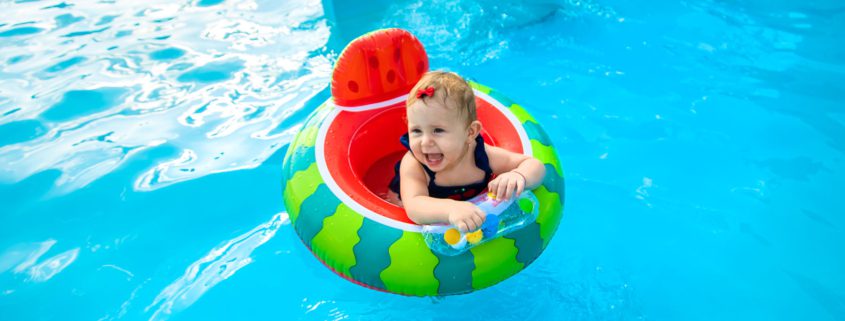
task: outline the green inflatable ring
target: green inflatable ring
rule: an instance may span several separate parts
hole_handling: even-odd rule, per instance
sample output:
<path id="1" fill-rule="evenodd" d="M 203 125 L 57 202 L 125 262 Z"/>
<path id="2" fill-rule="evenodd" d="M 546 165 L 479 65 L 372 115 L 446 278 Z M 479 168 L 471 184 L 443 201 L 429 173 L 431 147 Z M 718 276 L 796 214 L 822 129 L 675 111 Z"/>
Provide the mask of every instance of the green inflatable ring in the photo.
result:
<path id="1" fill-rule="evenodd" d="M 564 175 L 551 140 L 539 124 L 524 108 L 488 87 L 470 82 L 475 92 L 479 119 L 492 132 L 484 132 L 485 140 L 496 146 L 532 155 L 544 163 L 547 174 L 542 184 L 533 191 L 539 202 L 539 217 L 526 227 L 483 244 L 457 256 L 442 256 L 428 248 L 420 232 L 422 228 L 409 220 L 402 209 L 382 199 L 395 163 L 405 151 L 397 140 L 403 132 L 404 102 L 411 87 L 428 69 L 428 61 L 420 42 L 408 32 L 398 29 L 385 29 L 368 34 L 355 40 L 344 50 L 335 66 L 332 84 L 332 97 L 311 114 L 288 148 L 283 164 L 284 184 L 283 198 L 294 229 L 308 249 L 324 264 L 343 278 L 372 289 L 413 296 L 435 296 L 467 293 L 496 284 L 523 270 L 539 256 L 551 240 L 561 220 L 564 203 Z"/>

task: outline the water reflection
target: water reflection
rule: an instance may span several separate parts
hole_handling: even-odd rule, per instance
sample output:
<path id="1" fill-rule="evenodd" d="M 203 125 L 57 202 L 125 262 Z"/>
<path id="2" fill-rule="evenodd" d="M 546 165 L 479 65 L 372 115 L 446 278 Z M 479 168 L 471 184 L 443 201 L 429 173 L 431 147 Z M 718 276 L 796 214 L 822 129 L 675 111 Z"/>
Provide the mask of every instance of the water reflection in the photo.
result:
<path id="1" fill-rule="evenodd" d="M 13 270 L 14 273 L 20 273 L 24 271 L 35 264 L 37 260 L 51 248 L 57 242 L 54 240 L 48 240 L 43 242 L 18 244 L 6 250 L 0 257 L 0 273 L 3 273 L 9 270 Z"/>
<path id="2" fill-rule="evenodd" d="M 202 166 L 185 163 L 180 159 L 166 161 L 135 178 L 139 189 L 148 190 L 209 174 L 257 166 L 290 140 L 300 124 L 282 121 L 327 87 L 333 57 L 322 51 L 330 35 L 319 1 L 292 1 L 260 7 L 255 1 L 180 3 L 153 0 L 142 3 L 96 3 L 46 7 L 37 3 L 22 3 L 9 7 L 0 24 L 1 60 L 9 63 L 0 67 L 0 79 L 4 84 L 0 96 L 0 133 L 16 130 L 14 135 L 0 138 L 0 183 L 16 183 L 44 170 L 57 169 L 63 173 L 56 183 L 55 193 L 62 194 L 74 191 L 115 170 L 139 152 L 166 143 L 193 155 Z M 101 14 L 104 12 L 122 12 L 131 14 Z M 291 79 L 279 76 L 296 74 Z"/>
<path id="3" fill-rule="evenodd" d="M 29 280 L 36 282 L 45 282 L 63 270 L 76 260 L 79 253 L 79 247 L 71 250 L 66 251 L 55 256 L 44 260 L 44 261 L 33 266 L 28 270 Z"/>
<path id="4" fill-rule="evenodd" d="M 40 260 L 39 259 L 51 249 L 57 242 L 51 239 L 43 242 L 18 244 L 8 249 L 0 255 L 0 274 L 11 270 L 14 274 L 19 274 L 23 273 L 27 275 L 26 281 L 37 282 L 44 282 L 49 280 L 62 271 L 75 261 L 79 253 L 79 248 L 68 250 L 54 256 Z"/>
<path id="5" fill-rule="evenodd" d="M 510 49 L 510 32 L 534 25 L 539 25 L 557 15 L 570 19 L 582 15 L 594 15 L 609 18 L 617 15 L 613 10 L 594 1 L 578 1 L 574 0 L 554 1 L 522 1 L 515 3 L 479 0 L 458 2 L 452 1 L 436 0 L 432 1 L 418 1 L 396 2 L 385 6 L 385 18 L 381 25 L 372 27 L 400 27 L 414 30 L 414 34 L 422 39 L 430 58 L 452 60 L 463 65 L 478 65 L 490 60 L 497 59 Z M 367 25 L 369 21 L 358 21 L 352 20 L 341 26 L 356 29 L 355 23 Z M 349 21 L 350 16 L 339 16 Z M 345 23 L 342 19 L 336 23 Z"/>
<path id="6" fill-rule="evenodd" d="M 275 215 L 268 221 L 212 250 L 204 257 L 190 265 L 182 276 L 159 293 L 150 305 L 146 307 L 145 311 L 154 310 L 150 320 L 166 320 L 169 316 L 190 306 L 195 302 L 206 292 L 219 283 L 229 278 L 239 270 L 252 262 L 251 254 L 254 250 L 274 237 L 279 227 L 289 222 L 287 213 L 280 213 Z"/>

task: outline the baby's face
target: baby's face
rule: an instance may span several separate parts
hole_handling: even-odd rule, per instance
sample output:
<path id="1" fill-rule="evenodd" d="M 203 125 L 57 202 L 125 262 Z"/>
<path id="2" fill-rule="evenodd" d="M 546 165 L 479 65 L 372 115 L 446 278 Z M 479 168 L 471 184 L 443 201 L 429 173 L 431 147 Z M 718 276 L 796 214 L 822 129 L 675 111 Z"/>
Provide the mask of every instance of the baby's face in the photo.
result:
<path id="1" fill-rule="evenodd" d="M 459 113 L 457 108 L 448 108 L 434 99 L 429 99 L 427 104 L 420 100 L 407 108 L 409 139 L 410 146 L 415 158 L 436 173 L 453 167 L 464 157 L 468 149 L 466 147 L 469 140 L 469 130 L 464 116 Z"/>

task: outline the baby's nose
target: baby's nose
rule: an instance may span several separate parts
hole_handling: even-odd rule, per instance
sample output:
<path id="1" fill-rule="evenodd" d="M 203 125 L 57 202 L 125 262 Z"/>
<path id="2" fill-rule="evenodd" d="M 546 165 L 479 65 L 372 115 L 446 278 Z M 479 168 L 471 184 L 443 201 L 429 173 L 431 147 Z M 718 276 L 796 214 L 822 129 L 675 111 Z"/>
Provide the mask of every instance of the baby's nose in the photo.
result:
<path id="1" fill-rule="evenodd" d="M 432 145 L 434 141 L 432 137 L 429 135 L 423 135 L 422 142 L 423 145 Z"/>

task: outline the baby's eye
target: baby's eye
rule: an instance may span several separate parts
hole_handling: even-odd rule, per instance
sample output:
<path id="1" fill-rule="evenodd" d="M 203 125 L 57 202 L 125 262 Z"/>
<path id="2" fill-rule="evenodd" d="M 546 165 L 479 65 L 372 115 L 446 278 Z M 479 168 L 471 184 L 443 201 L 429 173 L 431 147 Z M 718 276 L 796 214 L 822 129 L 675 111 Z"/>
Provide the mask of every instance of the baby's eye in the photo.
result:
<path id="1" fill-rule="evenodd" d="M 434 131 L 436 133 L 444 133 L 445 131 L 445 129 L 439 128 L 435 128 Z"/>
<path id="2" fill-rule="evenodd" d="M 419 129 L 412 129 L 410 132 L 415 135 L 418 135 L 422 133 L 423 132 Z"/>

